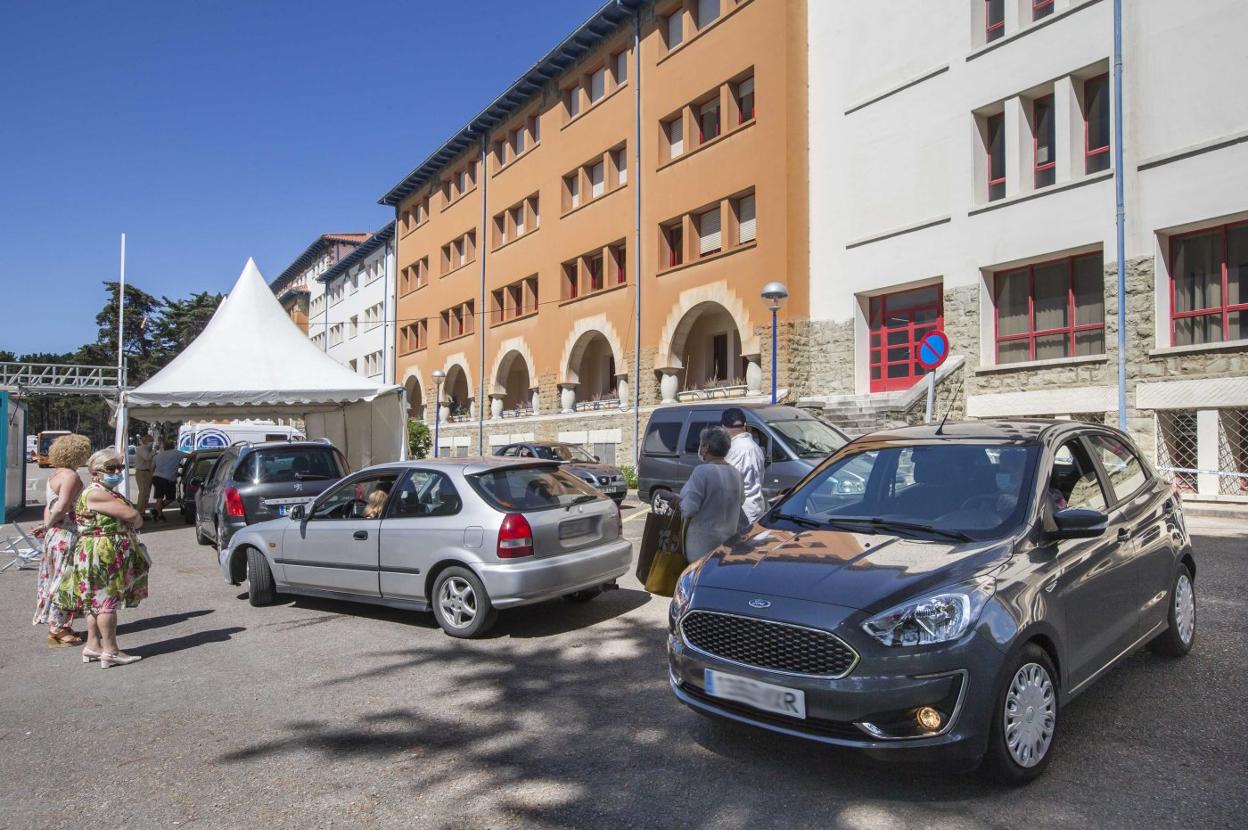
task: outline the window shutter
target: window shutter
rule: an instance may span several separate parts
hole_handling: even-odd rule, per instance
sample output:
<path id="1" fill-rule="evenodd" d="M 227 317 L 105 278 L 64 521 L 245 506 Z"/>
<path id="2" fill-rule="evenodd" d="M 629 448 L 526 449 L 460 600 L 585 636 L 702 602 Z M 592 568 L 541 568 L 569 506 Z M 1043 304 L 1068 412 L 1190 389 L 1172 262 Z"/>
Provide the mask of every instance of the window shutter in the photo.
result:
<path id="1" fill-rule="evenodd" d="M 671 157 L 675 158 L 683 153 L 683 119 L 679 117 L 669 122 L 668 129 L 668 136 L 671 149 Z"/>
<path id="2" fill-rule="evenodd" d="M 602 195 L 604 191 L 604 166 L 601 161 L 591 167 L 590 171 L 591 185 L 591 197 L 596 198 Z"/>
<path id="3" fill-rule="evenodd" d="M 700 253 L 704 255 L 717 251 L 721 249 L 721 228 L 720 213 L 717 208 L 700 215 L 699 220 Z"/>
<path id="4" fill-rule="evenodd" d="M 755 240 L 756 236 L 755 203 L 755 196 L 751 195 L 740 198 L 739 207 L 739 242 L 744 243 Z"/>

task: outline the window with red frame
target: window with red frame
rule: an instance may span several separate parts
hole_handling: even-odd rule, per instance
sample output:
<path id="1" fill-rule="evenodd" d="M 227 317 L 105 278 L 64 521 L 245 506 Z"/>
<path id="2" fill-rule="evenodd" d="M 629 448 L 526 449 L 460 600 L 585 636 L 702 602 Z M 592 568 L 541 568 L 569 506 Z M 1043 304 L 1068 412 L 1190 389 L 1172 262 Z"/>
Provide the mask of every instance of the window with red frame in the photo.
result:
<path id="1" fill-rule="evenodd" d="M 996 311 L 996 360 L 998 364 L 1104 354 L 1104 286 L 1102 254 L 1095 253 L 1052 261 L 994 274 L 994 300 Z"/>
<path id="2" fill-rule="evenodd" d="M 714 99 L 699 106 L 698 111 L 699 143 L 704 143 L 717 137 L 720 133 L 720 108 L 718 99 Z"/>
<path id="3" fill-rule="evenodd" d="M 1173 237 L 1170 242 L 1171 302 L 1171 341 L 1174 346 L 1194 345 L 1248 339 L 1248 223 L 1239 223 Z"/>
<path id="4" fill-rule="evenodd" d="M 1004 5 L 1005 0 L 985 0 L 985 42 L 992 42 L 1003 36 L 1005 32 Z"/>
<path id="5" fill-rule="evenodd" d="M 739 82 L 734 89 L 738 113 L 738 123 L 742 124 L 755 117 L 755 84 L 753 76 Z"/>
<path id="6" fill-rule="evenodd" d="M 1089 174 L 1107 170 L 1110 166 L 1110 96 L 1108 75 L 1102 75 L 1086 81 L 1084 85 L 1085 147 L 1085 172 Z"/>
<path id="7" fill-rule="evenodd" d="M 1055 128 L 1054 97 L 1049 95 L 1035 100 L 1033 105 L 1034 153 L 1034 187 L 1039 188 L 1054 184 L 1056 171 L 1055 156 L 1056 135 Z"/>
<path id="8" fill-rule="evenodd" d="M 588 291 L 593 292 L 601 290 L 605 287 L 603 269 L 603 257 L 601 252 L 592 256 L 586 257 L 585 262 L 589 286 Z"/>
<path id="9" fill-rule="evenodd" d="M 1054 0 L 1032 0 L 1032 17 L 1033 21 L 1039 20 L 1052 14 L 1054 10 Z"/>
<path id="10" fill-rule="evenodd" d="M 667 267 L 675 267 L 683 263 L 683 229 L 680 222 L 667 227 L 663 230 L 667 249 Z"/>
<path id="11" fill-rule="evenodd" d="M 563 264 L 562 299 L 576 299 L 579 295 L 579 290 L 578 269 L 576 261 Z"/>
<path id="12" fill-rule="evenodd" d="M 1000 113 L 986 118 L 985 131 L 985 142 L 987 166 L 988 200 L 993 201 L 1004 197 L 1006 193 L 1005 146 L 1004 114 Z"/>
<path id="13" fill-rule="evenodd" d="M 610 249 L 616 278 L 616 284 L 624 284 L 627 278 L 626 265 L 626 248 L 624 244 L 614 246 Z"/>
<path id="14" fill-rule="evenodd" d="M 926 373 L 915 357 L 915 349 L 924 335 L 943 326 L 942 285 L 937 285 L 872 297 L 869 301 L 869 350 L 870 392 L 892 391 L 909 388 Z"/>

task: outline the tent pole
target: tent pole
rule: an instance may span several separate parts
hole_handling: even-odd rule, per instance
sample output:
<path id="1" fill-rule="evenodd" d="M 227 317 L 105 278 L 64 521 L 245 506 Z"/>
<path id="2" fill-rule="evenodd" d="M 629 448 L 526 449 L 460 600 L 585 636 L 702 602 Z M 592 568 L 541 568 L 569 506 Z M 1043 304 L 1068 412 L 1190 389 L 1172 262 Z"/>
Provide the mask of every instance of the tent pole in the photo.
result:
<path id="1" fill-rule="evenodd" d="M 123 478 L 118 490 L 123 497 L 129 498 L 129 471 L 128 446 L 128 416 L 125 398 L 124 329 L 125 297 L 125 252 L 126 240 L 125 233 L 121 233 L 118 303 L 117 358 L 118 405 L 114 446 L 123 458 Z"/>

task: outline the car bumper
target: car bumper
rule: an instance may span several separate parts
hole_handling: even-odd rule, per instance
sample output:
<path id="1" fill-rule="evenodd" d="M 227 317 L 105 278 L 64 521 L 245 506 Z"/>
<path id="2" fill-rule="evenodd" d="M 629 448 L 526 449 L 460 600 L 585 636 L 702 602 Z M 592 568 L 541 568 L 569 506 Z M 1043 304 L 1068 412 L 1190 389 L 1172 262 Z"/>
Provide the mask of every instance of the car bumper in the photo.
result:
<path id="1" fill-rule="evenodd" d="M 477 572 L 485 586 L 492 604 L 497 608 L 505 608 L 537 602 L 611 582 L 627 572 L 632 562 L 632 544 L 626 540 L 622 539 L 585 551 L 542 559 L 480 565 Z"/>
<path id="2" fill-rule="evenodd" d="M 993 646 L 975 642 L 974 635 L 944 653 L 913 654 L 913 667 L 901 673 L 891 666 L 875 670 L 869 651 L 846 676 L 838 679 L 777 672 L 733 662 L 696 650 L 678 632 L 668 636 L 669 680 L 673 692 L 680 701 L 697 711 L 776 732 L 823 743 L 860 749 L 877 756 L 916 761 L 957 758 L 972 762 L 983 754 L 987 745 L 987 729 L 1001 653 Z M 804 719 L 759 710 L 747 704 L 710 696 L 706 690 L 705 671 L 709 669 L 804 692 L 806 715 Z M 944 724 L 932 734 L 919 734 L 917 729 L 909 729 L 915 709 L 931 705 L 942 712 Z"/>

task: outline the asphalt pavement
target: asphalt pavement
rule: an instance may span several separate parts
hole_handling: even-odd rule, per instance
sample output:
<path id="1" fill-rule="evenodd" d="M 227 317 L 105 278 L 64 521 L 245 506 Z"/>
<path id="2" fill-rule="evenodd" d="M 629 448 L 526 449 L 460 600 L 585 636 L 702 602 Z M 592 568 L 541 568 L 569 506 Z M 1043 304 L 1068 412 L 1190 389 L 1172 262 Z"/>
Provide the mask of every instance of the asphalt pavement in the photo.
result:
<path id="1" fill-rule="evenodd" d="M 121 645 L 144 660 L 108 671 L 81 663 L 77 649 L 47 649 L 43 630 L 32 627 L 34 571 L 0 573 L 0 828 L 74 827 L 573 827 L 790 828 L 1243 827 L 1248 806 L 1248 671 L 1248 531 L 1240 521 L 1196 521 L 1198 642 L 1188 658 L 1174 662 L 1145 652 L 1132 657 L 1065 709 L 1055 757 L 1044 778 L 1022 789 L 1004 789 L 947 769 L 876 763 L 860 755 L 703 718 L 678 704 L 668 690 L 664 654 L 666 600 L 649 597 L 632 577 L 585 606 L 558 601 L 502 613 L 489 639 L 467 642 L 447 638 L 426 615 L 330 601 L 295 599 L 261 609 L 247 604 L 245 588 L 222 583 L 212 548 L 201 547 L 172 510 L 167 523 L 149 524 L 144 535 L 154 559 L 149 600 L 121 616 Z M 640 538 L 643 507 L 626 506 L 626 533 Z"/>

